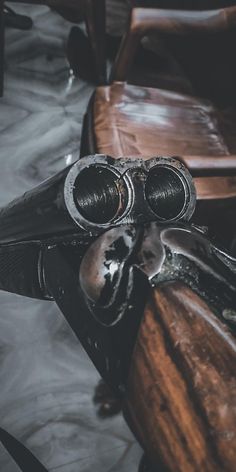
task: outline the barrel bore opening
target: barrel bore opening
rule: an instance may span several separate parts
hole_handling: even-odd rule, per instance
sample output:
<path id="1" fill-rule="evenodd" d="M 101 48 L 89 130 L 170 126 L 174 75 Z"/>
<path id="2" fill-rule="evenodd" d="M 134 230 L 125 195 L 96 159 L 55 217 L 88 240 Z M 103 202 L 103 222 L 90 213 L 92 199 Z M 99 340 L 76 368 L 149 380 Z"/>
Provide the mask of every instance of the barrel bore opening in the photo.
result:
<path id="1" fill-rule="evenodd" d="M 122 179 L 111 170 L 103 166 L 90 166 L 90 167 L 83 169 L 79 174 L 75 182 L 74 195 L 75 203 L 80 213 L 84 218 L 92 223 L 99 224 L 105 224 L 111 222 L 122 211 L 122 207 L 124 203 L 124 185 L 121 184 Z"/>
<path id="2" fill-rule="evenodd" d="M 186 206 L 187 189 L 183 182 L 183 178 L 174 170 L 169 167 L 156 166 L 149 171 L 145 187 L 146 198 L 152 210 L 159 219 L 166 221 L 175 219 L 182 214 Z"/>

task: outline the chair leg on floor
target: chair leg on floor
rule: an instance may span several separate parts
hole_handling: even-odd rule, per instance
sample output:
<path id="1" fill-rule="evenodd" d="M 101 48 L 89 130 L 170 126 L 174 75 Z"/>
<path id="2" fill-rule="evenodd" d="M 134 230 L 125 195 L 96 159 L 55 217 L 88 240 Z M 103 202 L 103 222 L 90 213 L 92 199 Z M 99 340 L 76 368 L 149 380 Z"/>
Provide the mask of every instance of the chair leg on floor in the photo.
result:
<path id="1" fill-rule="evenodd" d="M 106 84 L 106 56 L 105 47 L 106 25 L 106 17 L 105 0 L 85 0 L 84 9 L 85 19 L 88 37 L 90 42 L 94 64 L 94 67 L 96 76 L 96 80 L 98 84 Z"/>
<path id="2" fill-rule="evenodd" d="M 3 97 L 4 77 L 4 16 L 3 7 L 4 3 L 3 0 L 0 0 L 0 97 Z"/>

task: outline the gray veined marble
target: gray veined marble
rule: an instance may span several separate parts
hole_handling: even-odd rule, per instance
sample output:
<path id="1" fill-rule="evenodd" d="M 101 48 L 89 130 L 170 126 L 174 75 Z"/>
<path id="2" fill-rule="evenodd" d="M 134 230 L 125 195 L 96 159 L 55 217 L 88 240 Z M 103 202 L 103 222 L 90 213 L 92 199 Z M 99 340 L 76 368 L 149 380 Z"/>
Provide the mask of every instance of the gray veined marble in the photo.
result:
<path id="1" fill-rule="evenodd" d="M 1 292 L 0 300 L 0 424 L 30 448 L 49 470 L 61 472 L 136 472 L 141 452 L 121 415 L 107 420 L 98 419 L 92 400 L 93 391 L 99 377 L 54 303 L 36 301 Z M 6 30 L 6 65 L 4 98 L 0 102 L 0 204 L 2 205 L 78 158 L 83 115 L 92 90 L 91 86 L 71 76 L 64 52 L 66 39 L 71 25 L 45 7 L 16 5 L 16 9 L 30 15 L 35 23 L 31 31 Z M 18 470 L 2 447 L 0 453 L 0 472 L 14 472 Z"/>

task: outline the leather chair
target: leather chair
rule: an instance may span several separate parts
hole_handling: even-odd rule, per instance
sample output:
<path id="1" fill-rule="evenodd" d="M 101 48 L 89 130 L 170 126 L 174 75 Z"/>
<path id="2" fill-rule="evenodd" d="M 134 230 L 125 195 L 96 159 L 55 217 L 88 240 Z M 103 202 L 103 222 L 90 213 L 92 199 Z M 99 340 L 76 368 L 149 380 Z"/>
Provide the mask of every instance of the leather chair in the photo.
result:
<path id="1" fill-rule="evenodd" d="M 196 223 L 209 226 L 227 241 L 231 236 L 231 232 L 236 230 L 235 212 L 236 202 L 236 86 L 232 104 L 225 102 L 221 103 L 194 95 L 179 93 L 169 90 L 132 85 L 126 82 L 139 42 L 144 36 L 154 32 L 174 38 L 183 37 L 187 43 L 190 36 L 196 39 L 208 38 L 212 34 L 222 36 L 236 30 L 236 6 L 221 9 L 201 12 L 134 8 L 131 15 L 129 26 L 123 40 L 112 71 L 112 81 L 110 85 L 97 88 L 91 100 L 85 120 L 83 139 L 82 154 L 93 152 L 108 154 L 113 156 L 126 155 L 161 155 L 178 156 L 188 167 L 194 177 L 197 191 L 198 204 L 195 219 Z M 198 53 L 201 59 L 201 48 Z"/>
<path id="2" fill-rule="evenodd" d="M 46 5 L 57 11 L 65 18 L 73 22 L 81 18 L 85 19 L 87 32 L 91 47 L 97 83 L 102 84 L 106 83 L 106 67 L 105 44 L 105 0 L 14 0 L 14 3 L 18 3 L 39 4 Z M 4 26 L 3 7 L 4 1 L 0 0 L 0 97 L 3 93 L 3 80 L 4 58 Z"/>
<path id="3" fill-rule="evenodd" d="M 235 93 L 236 62 L 232 60 L 232 45 L 236 40 L 236 32 L 229 31 L 222 36 L 218 33 L 200 37 L 188 36 L 188 42 L 185 36 L 174 36 L 165 37 L 165 45 L 172 54 L 172 55 L 187 72 L 191 79 L 191 83 L 195 86 L 196 92 L 207 97 L 214 95 L 214 99 L 218 99 L 219 95 L 226 95 L 228 90 L 228 96 L 231 100 Z M 131 8 L 138 7 L 161 8 L 177 10 L 187 10 L 200 11 L 224 8 L 236 5 L 236 0 L 126 0 Z M 217 88 L 210 78 L 215 73 L 215 78 L 214 83 L 217 77 Z M 198 69 L 199 66 L 204 68 L 205 74 L 199 74 Z M 199 51 L 201 51 L 201 61 L 198 60 Z M 159 44 L 162 37 L 160 33 L 158 38 Z M 183 85 L 186 90 L 186 84 L 181 84 L 184 91 Z M 224 54 L 220 54 L 223 49 Z M 169 89 L 167 80 L 166 85 Z M 231 76 L 231 84 L 229 84 Z"/>

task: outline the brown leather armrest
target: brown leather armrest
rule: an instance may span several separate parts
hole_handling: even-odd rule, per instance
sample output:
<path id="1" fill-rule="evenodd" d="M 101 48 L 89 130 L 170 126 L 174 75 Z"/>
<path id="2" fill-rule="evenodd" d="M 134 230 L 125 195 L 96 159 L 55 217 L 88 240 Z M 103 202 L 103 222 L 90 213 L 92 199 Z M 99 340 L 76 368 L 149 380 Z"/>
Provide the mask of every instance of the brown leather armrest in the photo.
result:
<path id="1" fill-rule="evenodd" d="M 236 155 L 214 156 L 188 156 L 186 155 L 178 157 L 188 168 L 194 177 L 194 182 L 197 194 L 197 200 L 214 200 L 231 199 L 236 197 Z"/>
<path id="2" fill-rule="evenodd" d="M 188 155 L 178 156 L 178 160 L 179 159 L 187 166 L 190 171 L 194 174 L 195 171 L 199 172 L 199 170 L 204 171 L 210 170 L 212 174 L 218 171 L 222 172 L 223 171 L 228 171 L 229 174 L 236 171 L 236 155 L 232 154 L 228 155 L 219 156 L 199 155 L 200 156 L 192 155 Z"/>
<path id="3" fill-rule="evenodd" d="M 134 57 L 139 41 L 147 34 L 156 31 L 156 32 L 183 35 L 222 32 L 236 27 L 236 6 L 215 10 L 195 11 L 145 8 L 133 8 L 130 17 L 129 25 L 126 33 L 123 38 L 111 75 L 111 80 L 116 81 L 126 81 L 128 72 L 133 62 Z"/>

